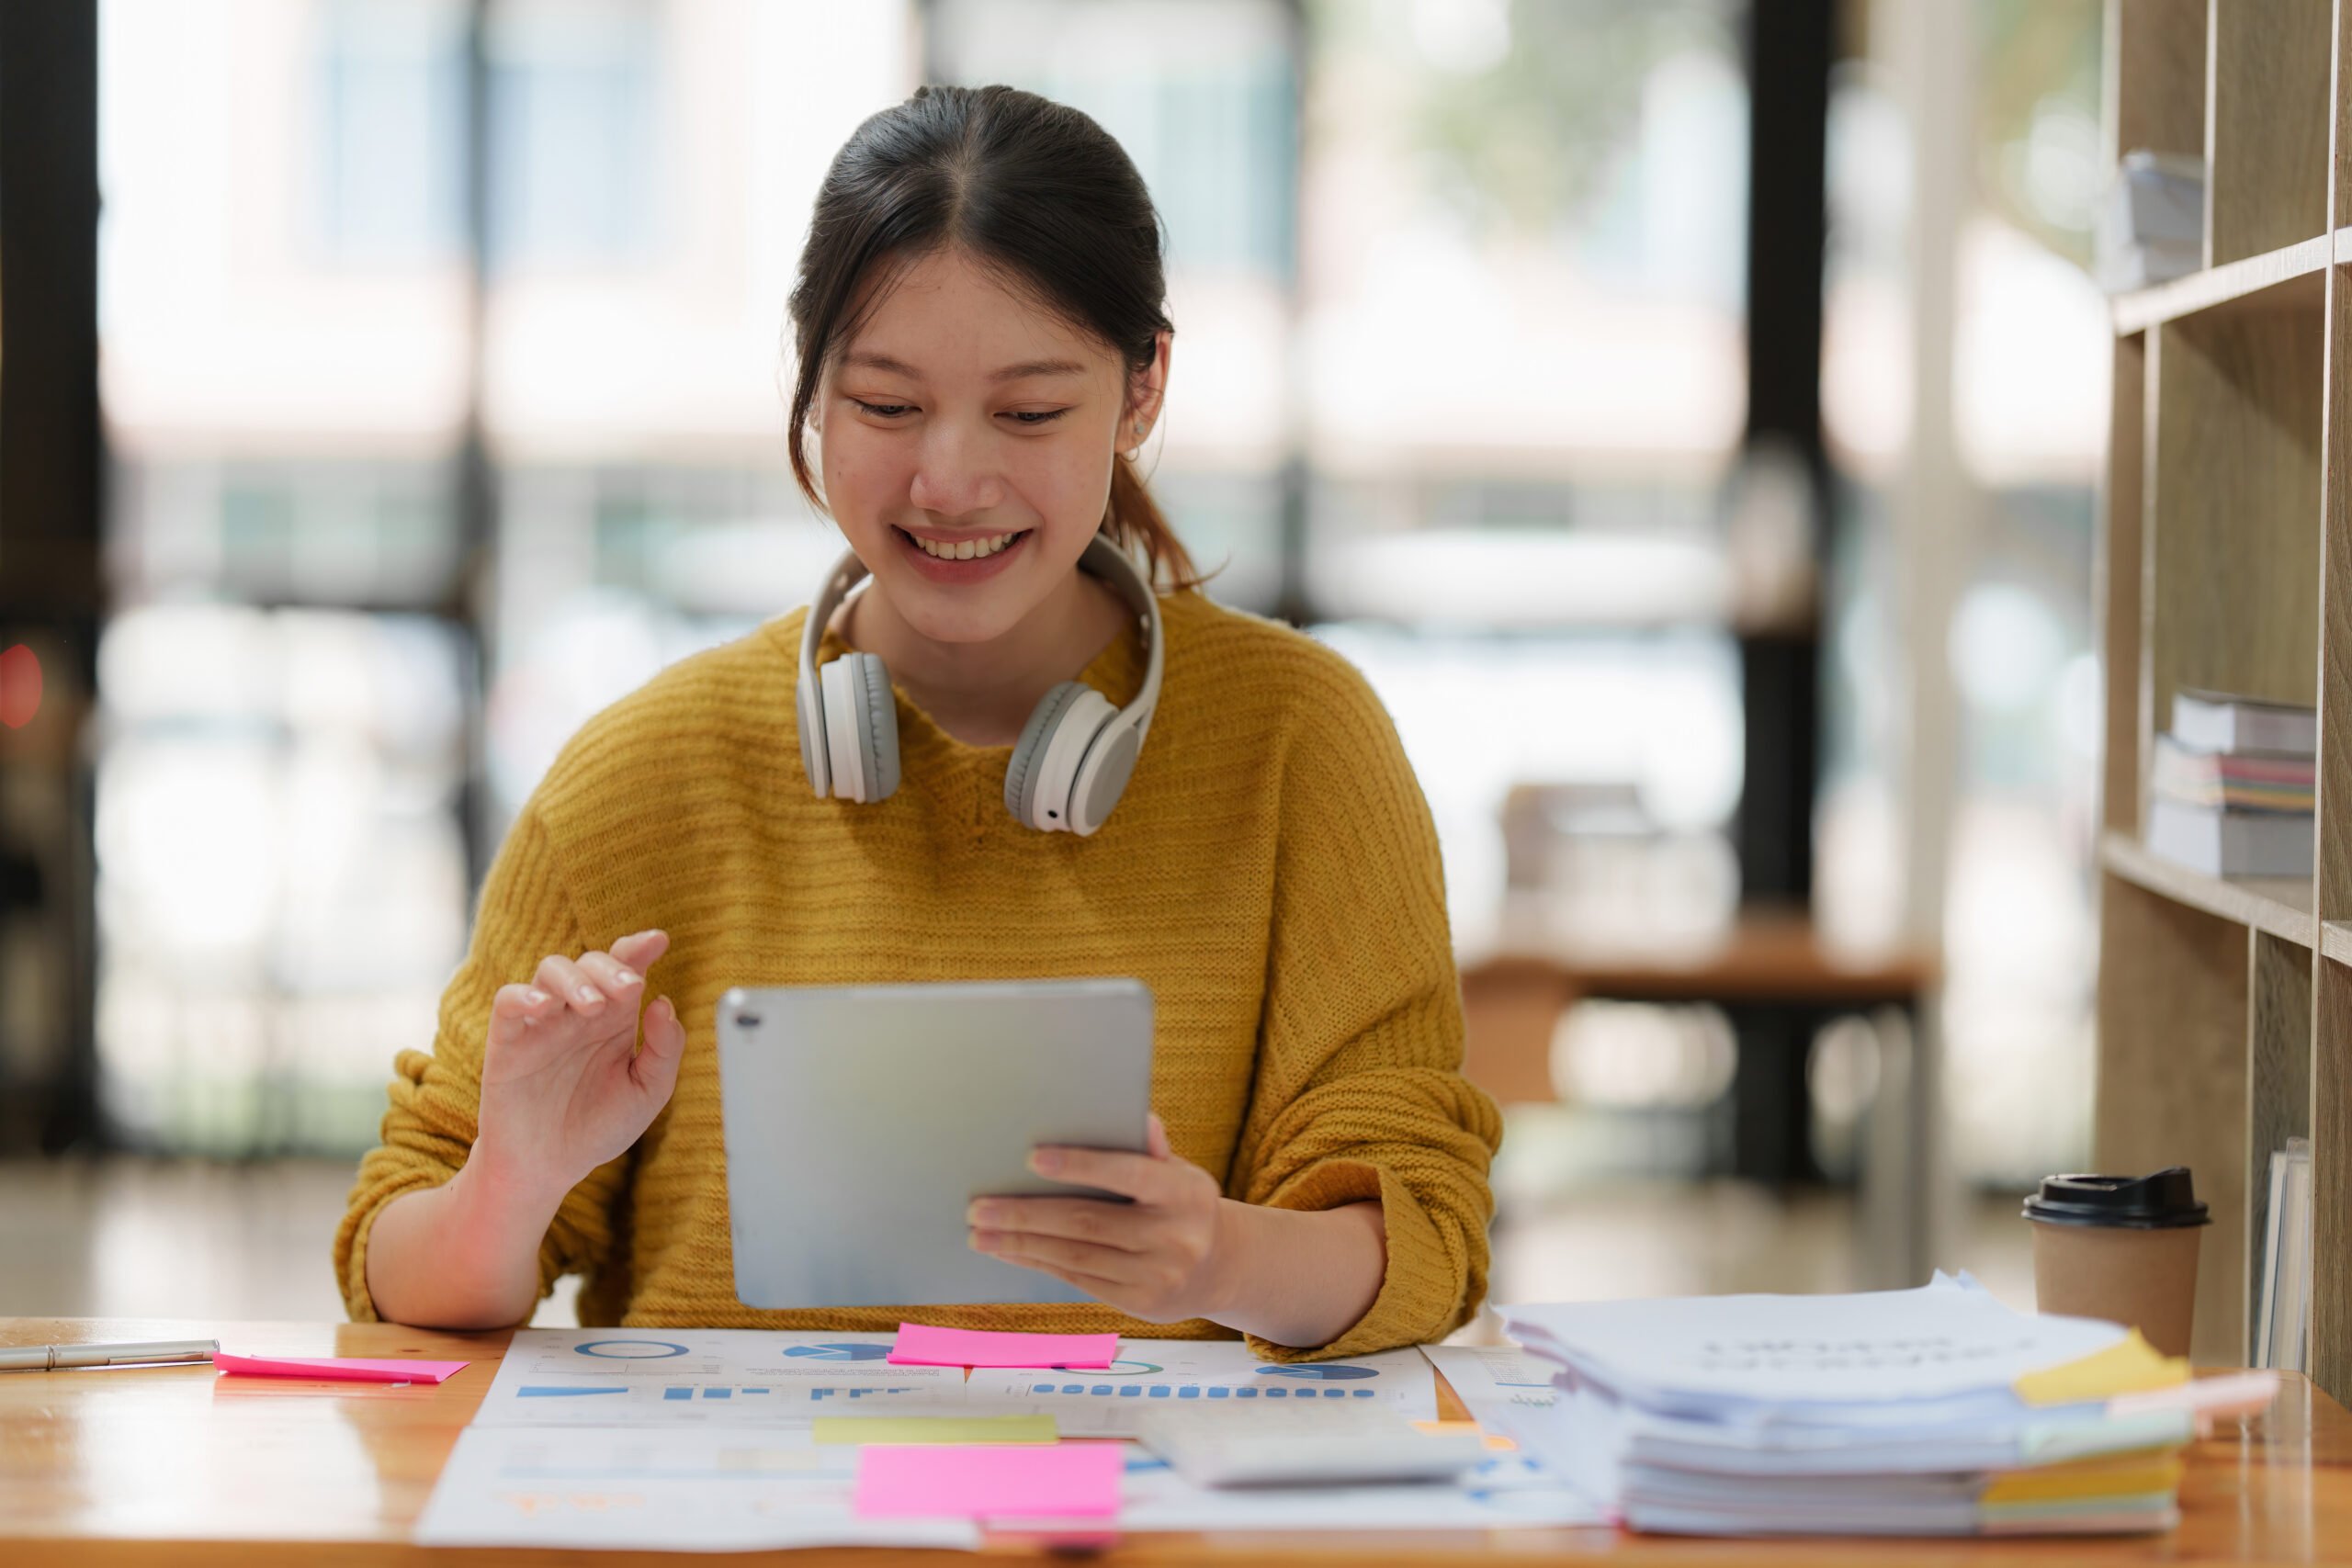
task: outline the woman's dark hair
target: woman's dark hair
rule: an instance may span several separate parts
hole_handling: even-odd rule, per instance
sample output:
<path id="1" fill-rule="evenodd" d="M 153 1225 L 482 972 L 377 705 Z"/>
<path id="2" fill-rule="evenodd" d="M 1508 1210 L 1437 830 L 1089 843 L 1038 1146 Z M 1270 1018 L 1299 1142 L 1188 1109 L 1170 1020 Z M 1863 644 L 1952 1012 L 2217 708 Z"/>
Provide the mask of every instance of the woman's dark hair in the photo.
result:
<path id="1" fill-rule="evenodd" d="M 1160 225 L 1148 189 L 1125 152 L 1093 119 L 1080 111 L 1012 86 L 929 86 L 861 123 L 833 160 L 818 195 L 789 308 L 798 356 L 787 446 L 796 479 L 813 503 L 823 505 L 806 458 L 806 423 L 824 369 L 844 348 L 882 289 L 860 301 L 860 289 L 877 267 L 899 268 L 946 248 L 955 247 L 1117 352 L 1131 375 L 1153 362 L 1157 333 L 1169 330 Z M 1124 547 L 1143 553 L 1152 576 L 1177 589 L 1197 587 L 1201 577 L 1128 457 L 1115 453 L 1104 531 Z"/>

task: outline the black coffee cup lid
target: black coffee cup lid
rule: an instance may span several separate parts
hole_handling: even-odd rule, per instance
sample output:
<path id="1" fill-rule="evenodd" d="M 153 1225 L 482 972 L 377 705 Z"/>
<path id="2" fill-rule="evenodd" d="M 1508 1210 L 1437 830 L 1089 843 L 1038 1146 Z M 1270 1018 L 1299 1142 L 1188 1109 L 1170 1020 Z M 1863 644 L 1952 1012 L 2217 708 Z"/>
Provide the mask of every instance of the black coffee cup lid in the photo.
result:
<path id="1" fill-rule="evenodd" d="M 2037 1193 L 2024 1200 L 2023 1213 L 2027 1219 L 2052 1224 L 2151 1229 L 2195 1226 L 2210 1223 L 2208 1205 L 2195 1198 L 2190 1169 L 2175 1166 L 2141 1178 L 2098 1175 L 2064 1175 L 2044 1178 Z"/>

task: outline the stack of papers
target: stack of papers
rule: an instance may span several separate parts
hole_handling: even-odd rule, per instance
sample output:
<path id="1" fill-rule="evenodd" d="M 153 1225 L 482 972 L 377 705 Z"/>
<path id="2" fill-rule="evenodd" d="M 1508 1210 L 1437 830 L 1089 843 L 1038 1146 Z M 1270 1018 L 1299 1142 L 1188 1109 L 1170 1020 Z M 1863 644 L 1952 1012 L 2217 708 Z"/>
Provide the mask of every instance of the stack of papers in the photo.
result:
<path id="1" fill-rule="evenodd" d="M 2018 1314 L 1969 1280 L 1943 1278 L 1915 1291 L 1826 1297 L 1746 1296 L 1506 1308 L 1511 1333 L 1551 1375 L 1555 1404 L 1505 1409 L 1502 1425 L 1552 1469 L 1638 1529 L 1702 1534 L 1983 1534 L 2158 1531 L 2177 1523 L 2178 1451 L 2216 1401 L 2267 1403 L 2276 1383 L 2191 1386 L 2185 1362 L 2158 1357 L 2135 1332 L 2096 1320 Z"/>

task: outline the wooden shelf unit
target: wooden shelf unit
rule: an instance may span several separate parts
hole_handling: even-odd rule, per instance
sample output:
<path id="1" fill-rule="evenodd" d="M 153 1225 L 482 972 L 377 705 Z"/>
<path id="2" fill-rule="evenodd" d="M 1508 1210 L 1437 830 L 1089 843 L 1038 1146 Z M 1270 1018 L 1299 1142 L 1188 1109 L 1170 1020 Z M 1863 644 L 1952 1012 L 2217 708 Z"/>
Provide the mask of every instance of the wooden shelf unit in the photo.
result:
<path id="1" fill-rule="evenodd" d="M 2099 868 L 2098 1072 L 2093 1155 L 2099 1168 L 2137 1172 L 2188 1164 L 2215 1215 L 2202 1251 L 2193 1356 L 2203 1363 L 2249 1361 L 2272 1154 L 2292 1134 L 2312 1138 L 2315 1195 L 2311 1363 L 2314 1382 L 2339 1398 L 2352 1394 L 2352 0 L 2109 0 L 2107 96 L 2110 154 L 2142 147 L 2203 157 L 2208 174 L 2203 271 L 2116 300 L 2111 423 L 2095 592 L 2106 693 Z M 2316 873 L 2309 883 L 2209 878 L 2154 858 L 2141 845 L 2154 737 L 2168 724 L 2173 694 L 2188 685 L 2318 706 L 2321 717 Z"/>

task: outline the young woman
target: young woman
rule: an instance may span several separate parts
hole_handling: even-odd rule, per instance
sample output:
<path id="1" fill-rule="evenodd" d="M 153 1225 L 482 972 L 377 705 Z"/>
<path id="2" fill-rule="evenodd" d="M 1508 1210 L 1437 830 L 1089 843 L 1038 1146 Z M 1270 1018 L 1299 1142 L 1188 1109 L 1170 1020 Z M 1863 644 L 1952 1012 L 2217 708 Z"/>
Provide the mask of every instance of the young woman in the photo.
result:
<path id="1" fill-rule="evenodd" d="M 923 1308 L 925 1320 L 972 1326 L 1212 1337 L 1242 1332 L 1265 1357 L 1357 1354 L 1442 1337 L 1472 1313 L 1484 1292 L 1495 1107 L 1460 1077 L 1462 1021 L 1431 820 L 1384 710 L 1351 667 L 1305 636 L 1212 604 L 1132 464 L 1162 406 L 1171 357 L 1157 215 L 1131 161 L 1090 118 L 1026 92 L 931 87 L 862 124 L 835 159 L 819 196 L 790 308 L 799 353 L 788 440 L 796 475 L 872 576 L 820 635 L 819 661 L 874 654 L 888 673 L 855 689 L 877 732 L 896 724 L 897 768 L 843 745 L 847 707 L 796 709 L 805 611 L 673 667 L 585 725 L 522 809 L 485 883 L 469 952 L 444 996 L 434 1054 L 401 1053 L 379 1147 L 365 1156 L 334 1252 L 351 1314 L 458 1328 L 516 1324 L 566 1271 L 585 1271 L 583 1323 L 891 1329 L 902 1308 L 766 1313 L 735 1300 L 713 1028 L 728 987 L 1115 975 L 1144 979 L 1157 1004 L 1150 1153 L 1039 1149 L 1035 1168 L 1133 1198 L 979 1200 L 967 1213 L 971 1247 L 1076 1284 L 1100 1304 Z M 1138 695 L 1143 624 L 1087 553 L 1102 535 L 1159 581 L 1163 680 L 1148 738 L 1098 831 L 1038 831 L 1033 749 L 1015 745 L 1084 683 L 1102 710 Z M 910 1084 L 904 1103 L 840 1107 L 886 1141 L 945 1112 Z"/>

